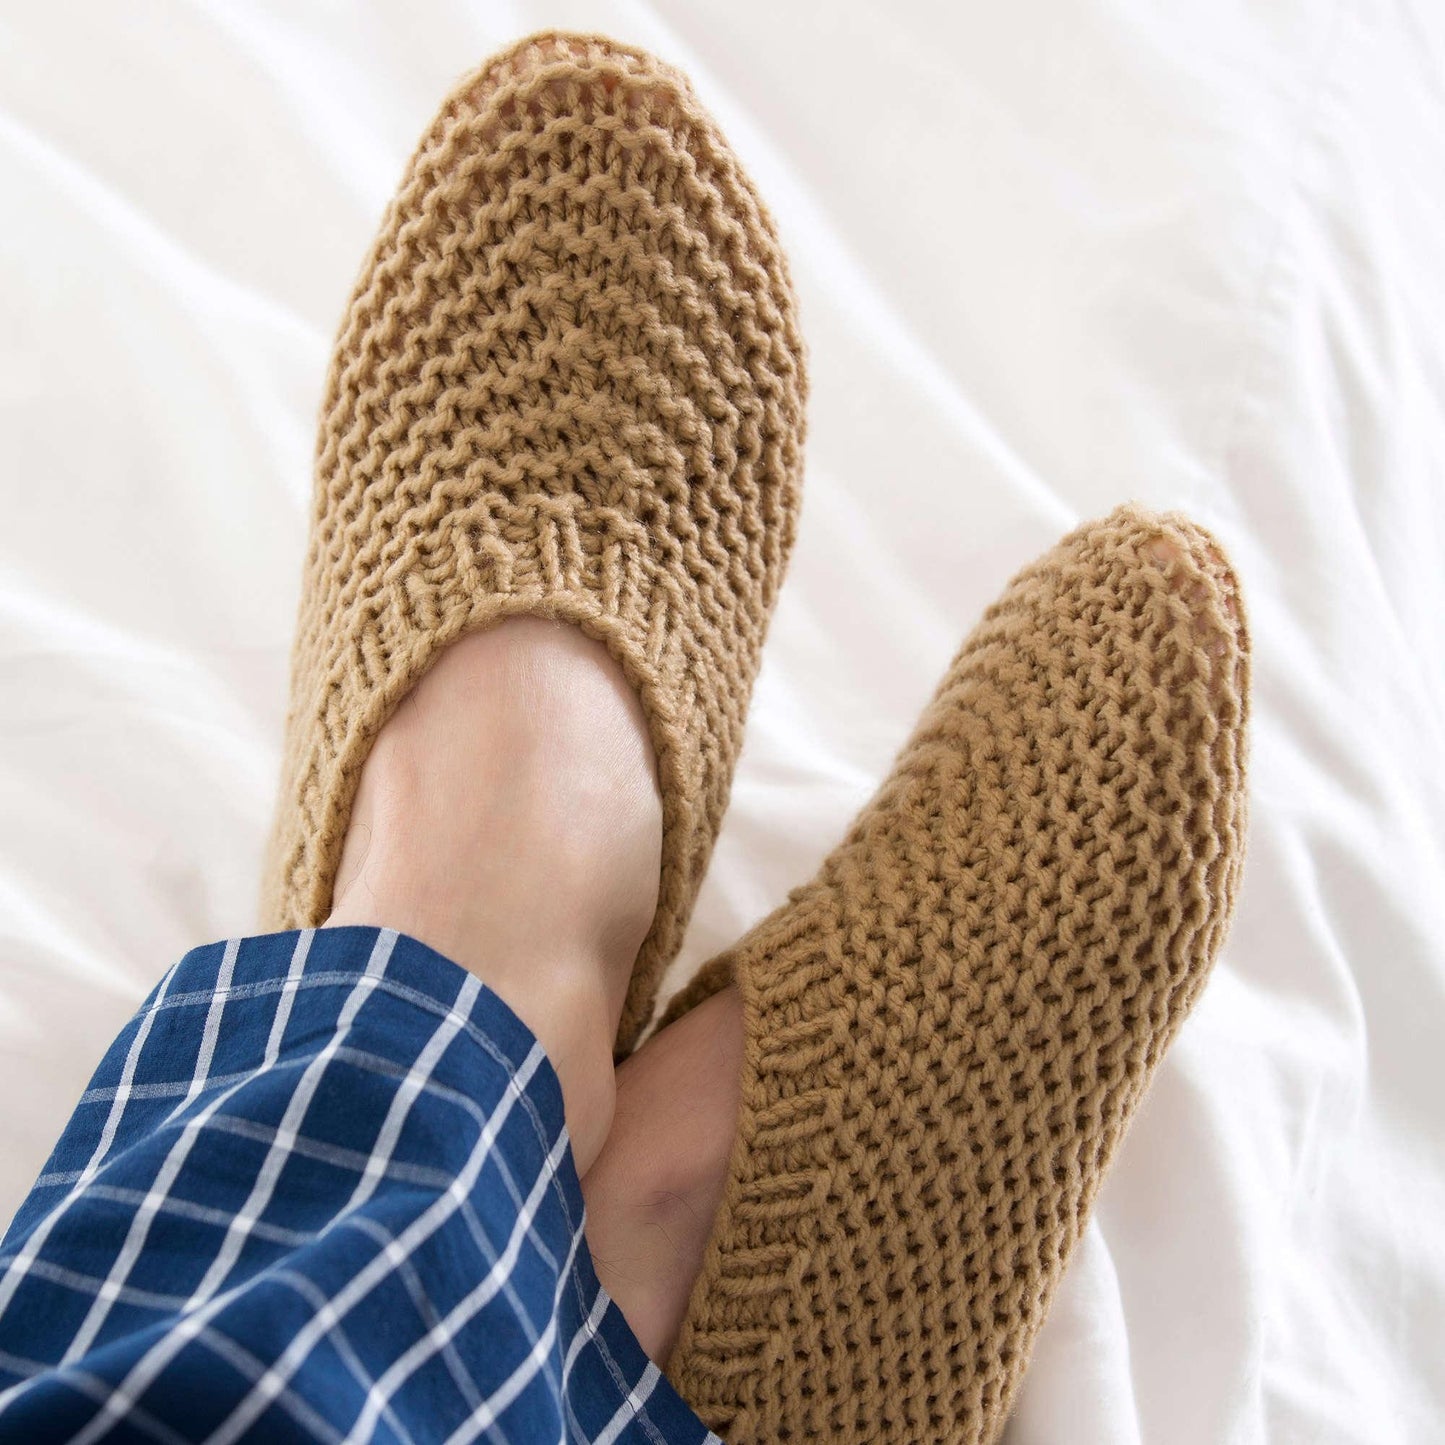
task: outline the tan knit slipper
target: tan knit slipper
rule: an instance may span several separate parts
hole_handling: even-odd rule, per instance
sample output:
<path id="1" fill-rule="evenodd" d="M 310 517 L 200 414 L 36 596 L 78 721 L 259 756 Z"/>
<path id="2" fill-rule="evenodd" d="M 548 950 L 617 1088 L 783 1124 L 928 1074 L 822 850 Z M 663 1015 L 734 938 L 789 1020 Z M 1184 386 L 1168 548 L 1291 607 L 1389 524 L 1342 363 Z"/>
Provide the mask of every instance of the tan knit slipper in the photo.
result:
<path id="1" fill-rule="evenodd" d="M 668 1373 L 684 1397 L 732 1445 L 812 1440 L 835 1442 L 980 1442 L 997 1438 L 1051 1297 L 1107 1166 L 1159 1060 L 1200 991 L 1228 928 L 1244 847 L 1248 643 L 1235 582 L 1208 536 L 1185 520 L 1126 508 L 1075 533 L 1017 577 L 964 645 L 889 778 L 813 881 L 705 972 L 668 1011 L 672 1018 L 733 977 L 741 991 L 747 1045 L 740 1123 L 726 1194 Z"/>
<path id="2" fill-rule="evenodd" d="M 327 915 L 359 773 L 380 727 L 445 646 L 463 633 L 520 613 L 570 621 L 610 648 L 641 697 L 649 720 L 663 793 L 664 839 L 659 910 L 635 968 L 617 1043 L 625 1052 L 648 1020 L 661 973 L 677 948 L 723 815 L 764 634 L 794 536 L 803 444 L 804 360 L 787 266 L 768 212 L 683 76 L 645 53 L 598 37 L 547 32 L 519 43 L 457 86 L 417 149 L 356 286 L 332 360 L 320 426 L 317 480 L 296 641 L 280 803 L 266 865 L 263 910 L 270 928 L 318 925 Z"/>

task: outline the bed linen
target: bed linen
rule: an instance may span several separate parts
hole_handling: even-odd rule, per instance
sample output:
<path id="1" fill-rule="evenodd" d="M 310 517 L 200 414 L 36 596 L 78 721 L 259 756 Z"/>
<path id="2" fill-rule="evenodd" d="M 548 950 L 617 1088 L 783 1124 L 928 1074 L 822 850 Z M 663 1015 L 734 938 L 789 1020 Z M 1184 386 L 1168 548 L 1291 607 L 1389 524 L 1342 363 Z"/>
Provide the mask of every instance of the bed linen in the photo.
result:
<path id="1" fill-rule="evenodd" d="M 1225 957 L 1126 1142 L 1047 1324 L 1008 1436 L 1011 1443 L 1434 1442 L 1445 1417 L 1445 98 L 1445 12 L 1428 0 L 1238 0 L 1171 7 L 1130 0 L 1011 4 L 460 3 L 0 0 L 0 406 L 5 438 L 0 560 L 0 1216 L 17 1207 L 109 1039 L 154 984 L 158 961 L 253 926 L 259 857 L 275 778 L 317 402 L 331 336 L 362 253 L 414 139 L 455 76 L 507 40 L 544 25 L 600 28 L 687 68 L 769 199 L 795 265 L 814 379 L 803 526 L 764 664 L 728 821 L 674 983 L 805 879 L 882 774 L 965 629 L 1011 573 L 1071 525 L 1128 498 L 1186 510 L 1220 534 L 1243 577 L 1255 649 L 1252 835 L 1241 905 Z"/>

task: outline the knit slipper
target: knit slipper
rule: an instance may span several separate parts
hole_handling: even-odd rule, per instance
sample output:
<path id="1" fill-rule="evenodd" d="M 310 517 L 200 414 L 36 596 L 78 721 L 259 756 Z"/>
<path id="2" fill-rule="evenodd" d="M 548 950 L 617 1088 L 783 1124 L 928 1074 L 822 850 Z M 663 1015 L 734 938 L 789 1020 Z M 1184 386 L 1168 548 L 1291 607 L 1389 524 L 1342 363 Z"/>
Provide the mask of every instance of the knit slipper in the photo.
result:
<path id="1" fill-rule="evenodd" d="M 741 990 L 746 1046 L 740 1125 L 725 1196 L 668 1373 L 702 1419 L 735 1445 L 810 1440 L 841 1442 L 991 1442 L 1001 1430 L 1039 1327 L 1106 1168 L 1159 1060 L 1200 991 L 1228 928 L 1244 849 L 1248 642 L 1236 585 L 1212 539 L 1185 519 L 1126 508 L 1073 534 L 1014 580 L 961 649 L 888 779 L 815 878 L 717 962 L 667 1011 L 671 1019 L 731 978 Z"/>
<path id="2" fill-rule="evenodd" d="M 320 425 L 316 488 L 295 647 L 280 801 L 266 864 L 263 910 L 270 928 L 316 926 L 326 918 L 360 770 L 382 725 L 440 652 L 461 634 L 522 613 L 569 621 L 608 647 L 643 700 L 664 797 L 662 874 L 657 915 L 636 964 L 617 1040 L 625 1053 L 649 1018 L 661 973 L 677 949 L 725 808 L 760 650 L 793 539 L 800 484 L 806 378 L 789 272 L 770 216 L 683 75 L 643 52 L 599 37 L 546 32 L 522 41 L 457 86 L 415 152 L 356 286 L 332 360 Z"/>

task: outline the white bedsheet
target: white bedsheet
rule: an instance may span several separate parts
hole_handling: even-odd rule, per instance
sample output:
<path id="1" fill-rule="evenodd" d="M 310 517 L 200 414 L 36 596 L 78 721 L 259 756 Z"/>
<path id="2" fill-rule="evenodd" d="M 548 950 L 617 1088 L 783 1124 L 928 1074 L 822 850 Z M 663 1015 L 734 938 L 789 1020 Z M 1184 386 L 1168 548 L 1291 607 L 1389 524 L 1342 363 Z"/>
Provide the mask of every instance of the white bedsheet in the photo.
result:
<path id="1" fill-rule="evenodd" d="M 1128 1139 L 1039 1345 L 1009 1439 L 1087 1445 L 1440 1440 L 1445 1406 L 1445 344 L 1445 11 L 1433 0 L 1242 0 L 984 4 L 586 3 L 0 0 L 0 392 L 5 444 L 0 547 L 0 1218 L 21 1199 L 105 1043 L 168 962 L 187 946 L 248 928 L 275 770 L 316 403 L 331 335 L 360 256 L 412 142 L 454 76 L 501 43 L 547 23 L 599 28 L 648 45 L 689 69 L 771 200 L 796 264 L 815 381 L 803 531 L 772 635 L 730 816 L 683 960 L 691 968 L 803 880 L 871 789 L 968 624 L 1009 573 L 1074 522 L 1128 497 L 1185 508 L 1221 534 L 1243 575 L 1256 649 L 1253 832 L 1241 908 L 1223 963 Z"/>

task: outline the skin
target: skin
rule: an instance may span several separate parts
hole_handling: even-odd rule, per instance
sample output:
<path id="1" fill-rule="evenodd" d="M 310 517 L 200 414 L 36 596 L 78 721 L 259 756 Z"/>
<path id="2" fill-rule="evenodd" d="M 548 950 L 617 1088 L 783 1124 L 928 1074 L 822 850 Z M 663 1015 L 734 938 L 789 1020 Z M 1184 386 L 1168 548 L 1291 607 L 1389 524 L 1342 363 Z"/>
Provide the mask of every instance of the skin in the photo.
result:
<path id="1" fill-rule="evenodd" d="M 619 1068 L 615 1125 L 600 1156 L 582 1183 L 588 1213 L 587 1238 L 599 1279 L 622 1310 L 642 1346 L 656 1363 L 665 1364 L 675 1345 L 723 1196 L 736 1132 L 743 1062 L 744 1034 L 741 1003 L 736 987 L 725 988 L 656 1034 Z"/>
<path id="2" fill-rule="evenodd" d="M 384 727 L 364 766 L 340 865 L 331 924 L 385 925 L 416 937 L 469 970 L 495 991 L 534 1032 L 557 1072 L 588 1212 L 587 1236 L 600 1277 L 651 1357 L 663 1363 L 674 1344 L 721 1197 L 736 1125 L 744 1030 L 736 991 L 730 988 L 660 1033 L 615 1071 L 611 1052 L 632 966 L 656 909 L 662 827 L 655 761 L 642 707 L 608 651 L 573 627 L 537 618 L 518 618 L 461 639 L 446 650 Z"/>

